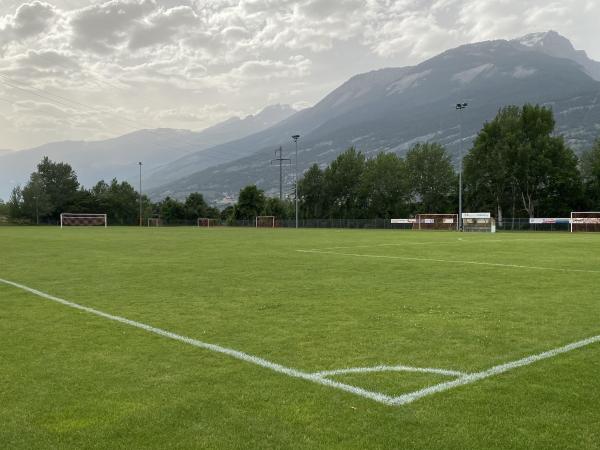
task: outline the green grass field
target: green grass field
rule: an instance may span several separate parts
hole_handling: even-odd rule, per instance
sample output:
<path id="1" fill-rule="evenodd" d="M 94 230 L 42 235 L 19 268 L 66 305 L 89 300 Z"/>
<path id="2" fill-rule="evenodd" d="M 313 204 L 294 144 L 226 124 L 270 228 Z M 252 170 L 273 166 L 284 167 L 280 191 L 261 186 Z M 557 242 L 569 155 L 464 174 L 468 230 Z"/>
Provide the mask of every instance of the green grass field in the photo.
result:
<path id="1" fill-rule="evenodd" d="M 0 227 L 0 278 L 80 305 L 275 363 L 283 370 L 269 368 L 64 305 L 0 281 L 0 447 L 5 448 L 489 448 L 600 448 L 600 342 L 589 345 L 405 402 L 415 392 L 575 342 L 600 335 L 600 234 L 539 233 L 469 234 L 383 230 L 204 229 L 190 228 L 68 228 Z M 381 366 L 396 367 L 390 370 L 311 375 L 318 372 Z M 454 375 L 430 371 L 410 371 L 397 365 L 460 372 Z"/>

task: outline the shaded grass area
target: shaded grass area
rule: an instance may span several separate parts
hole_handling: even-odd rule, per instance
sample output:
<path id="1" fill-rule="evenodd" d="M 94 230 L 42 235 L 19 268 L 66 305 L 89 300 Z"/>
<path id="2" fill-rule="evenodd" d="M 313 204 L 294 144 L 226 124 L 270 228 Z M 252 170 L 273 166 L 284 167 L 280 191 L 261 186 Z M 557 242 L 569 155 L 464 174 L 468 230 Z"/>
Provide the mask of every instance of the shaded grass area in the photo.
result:
<path id="1" fill-rule="evenodd" d="M 0 276 L 61 297 L 208 342 L 218 343 L 308 371 L 386 364 L 403 364 L 473 371 L 600 333 L 600 306 L 597 300 L 598 277 L 593 274 L 546 272 L 426 262 L 386 261 L 334 255 L 296 253 L 297 249 L 366 245 L 352 253 L 462 259 L 600 270 L 600 236 L 556 234 L 464 235 L 459 242 L 455 233 L 421 233 L 382 231 L 135 229 L 46 229 L 5 227 L 0 230 Z M 0 422 L 0 440 L 7 448 L 62 447 L 337 448 L 482 448 L 595 448 L 600 437 L 597 377 L 600 361 L 597 345 L 396 409 L 174 342 L 57 305 L 0 284 Z M 392 394 L 439 381 L 408 374 L 345 375 L 336 379 Z"/>

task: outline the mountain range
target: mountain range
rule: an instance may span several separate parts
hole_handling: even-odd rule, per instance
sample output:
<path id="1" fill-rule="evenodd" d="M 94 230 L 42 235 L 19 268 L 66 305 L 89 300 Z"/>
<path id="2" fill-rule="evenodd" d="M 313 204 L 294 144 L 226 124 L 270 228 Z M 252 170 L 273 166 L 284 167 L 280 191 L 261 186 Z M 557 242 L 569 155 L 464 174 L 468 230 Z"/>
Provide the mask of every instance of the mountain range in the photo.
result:
<path id="1" fill-rule="evenodd" d="M 154 197 L 172 196 L 181 197 L 192 191 L 200 191 L 214 200 L 227 193 L 231 194 L 247 184 L 256 184 L 274 195 L 276 187 L 278 171 L 269 164 L 275 149 L 282 145 L 288 157 L 295 152 L 290 135 L 301 134 L 298 168 L 301 172 L 314 163 L 324 166 L 349 146 L 354 146 L 369 156 L 384 150 L 403 154 L 417 141 L 435 141 L 445 145 L 457 163 L 459 158 L 461 124 L 466 149 L 485 121 L 491 120 L 501 107 L 512 104 L 536 103 L 552 107 L 557 121 L 557 130 L 576 151 L 586 148 L 600 135 L 600 63 L 592 60 L 582 51 L 577 51 L 567 39 L 554 31 L 529 35 L 513 40 L 497 40 L 465 45 L 444 52 L 415 66 L 383 69 L 355 76 L 330 93 L 320 102 L 261 132 L 217 146 L 204 152 L 231 160 L 223 164 L 206 168 L 199 166 L 199 170 L 174 182 L 165 183 L 151 191 Z M 460 112 L 454 110 L 457 102 L 467 102 L 470 107 Z M 292 183 L 293 175 L 291 169 L 285 178 L 289 187 Z M 192 160 L 193 155 L 189 155 L 174 164 Z M 162 169 L 168 172 L 170 164 Z"/>
<path id="2" fill-rule="evenodd" d="M 492 119 L 501 107 L 512 104 L 536 103 L 552 107 L 557 123 L 557 130 L 577 152 L 586 148 L 600 135 L 600 63 L 589 58 L 584 51 L 576 50 L 568 39 L 553 31 L 531 34 L 512 40 L 496 40 L 465 45 L 446 51 L 415 66 L 377 70 L 352 77 L 312 107 L 297 112 L 281 107 L 285 112 L 263 126 L 248 123 L 248 128 L 236 119 L 212 128 L 214 146 L 201 141 L 198 133 L 179 131 L 180 136 L 196 144 L 179 153 L 170 150 L 156 153 L 163 159 L 143 177 L 145 185 L 154 200 L 169 195 L 180 198 L 194 191 L 203 192 L 208 199 L 216 202 L 235 194 L 246 184 L 255 184 L 272 194 L 277 191 L 279 170 L 270 164 L 276 149 L 282 145 L 285 157 L 294 159 L 294 146 L 290 136 L 300 133 L 298 167 L 300 173 L 314 163 L 324 166 L 351 145 L 370 156 L 382 151 L 391 151 L 402 155 L 416 142 L 435 141 L 446 146 L 457 163 L 462 135 L 465 151 L 485 121 Z M 176 145 L 169 139 L 167 130 L 157 130 L 165 135 L 162 141 L 153 135 L 151 139 L 156 148 Z M 286 183 L 289 192 L 293 179 L 293 169 L 287 166 Z M 468 102 L 468 108 L 459 112 L 454 108 L 457 102 Z M 0 168 L 7 158 L 14 158 L 13 153 L 0 156 Z M 237 131 L 218 135 L 220 126 Z M 135 152 L 132 145 L 126 152 Z M 78 165 L 69 160 L 80 173 Z M 126 141 L 120 151 L 125 152 Z M 127 169 L 131 175 L 131 161 Z"/>
<path id="3" fill-rule="evenodd" d="M 25 183 L 43 156 L 48 156 L 51 160 L 68 162 L 75 170 L 81 183 L 85 186 L 89 187 L 101 179 L 109 181 L 113 178 L 137 181 L 138 161 L 143 161 L 145 174 L 152 174 L 164 165 L 190 153 L 197 155 L 203 151 L 216 145 L 238 139 L 257 131 L 263 130 L 292 115 L 297 111 L 288 105 L 272 105 L 255 114 L 244 118 L 234 117 L 199 132 L 166 128 L 140 130 L 115 138 L 99 141 L 67 141 L 50 143 L 37 147 L 18 151 L 0 150 L 0 198 L 7 198 L 14 185 Z M 181 175 L 171 168 L 170 177 L 166 173 L 159 176 L 165 182 L 176 179 Z M 220 162 L 209 157 L 208 161 Z"/>

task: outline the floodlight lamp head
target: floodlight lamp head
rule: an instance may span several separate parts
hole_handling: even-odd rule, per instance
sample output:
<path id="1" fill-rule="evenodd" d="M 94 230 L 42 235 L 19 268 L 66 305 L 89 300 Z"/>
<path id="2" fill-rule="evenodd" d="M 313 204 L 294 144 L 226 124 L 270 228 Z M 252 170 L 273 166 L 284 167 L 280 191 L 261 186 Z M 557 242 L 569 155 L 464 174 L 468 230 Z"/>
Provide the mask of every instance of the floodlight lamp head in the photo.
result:
<path id="1" fill-rule="evenodd" d="M 293 135 L 292 138 L 295 142 L 296 141 L 300 138 L 300 135 L 296 134 L 297 135 Z"/>

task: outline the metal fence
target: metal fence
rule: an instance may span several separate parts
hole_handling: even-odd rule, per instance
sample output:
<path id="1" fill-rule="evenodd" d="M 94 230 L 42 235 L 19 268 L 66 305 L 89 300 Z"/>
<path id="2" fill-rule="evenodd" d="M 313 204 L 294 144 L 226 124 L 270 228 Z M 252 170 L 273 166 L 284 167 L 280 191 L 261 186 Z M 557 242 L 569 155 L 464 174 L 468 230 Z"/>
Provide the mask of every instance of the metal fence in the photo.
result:
<path id="1" fill-rule="evenodd" d="M 298 224 L 300 228 L 329 229 L 386 229 L 413 230 L 413 223 L 401 224 L 392 224 L 390 219 L 300 219 Z M 496 222 L 496 230 L 502 232 L 567 232 L 571 229 L 569 223 L 541 224 L 530 224 L 529 218 L 507 218 Z M 256 227 L 255 219 L 249 220 L 225 221 L 217 221 L 216 226 L 249 227 Z M 174 221 L 161 221 L 160 227 L 197 226 L 196 220 L 178 220 Z M 295 228 L 295 219 L 288 220 L 276 220 L 276 227 L 285 228 Z M 0 223 L 0 225 L 33 225 L 29 221 L 11 221 L 7 220 Z M 108 226 L 121 225 L 138 226 L 138 221 L 126 224 L 119 224 L 113 223 L 109 220 Z M 45 220 L 39 225 L 59 225 L 55 220 Z M 148 221 L 144 220 L 144 228 Z"/>

